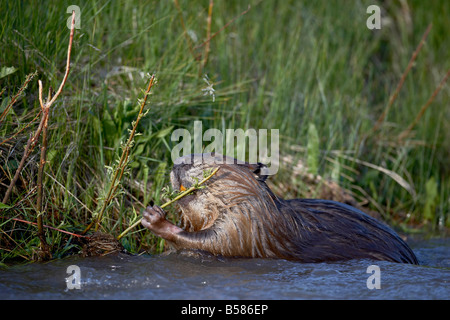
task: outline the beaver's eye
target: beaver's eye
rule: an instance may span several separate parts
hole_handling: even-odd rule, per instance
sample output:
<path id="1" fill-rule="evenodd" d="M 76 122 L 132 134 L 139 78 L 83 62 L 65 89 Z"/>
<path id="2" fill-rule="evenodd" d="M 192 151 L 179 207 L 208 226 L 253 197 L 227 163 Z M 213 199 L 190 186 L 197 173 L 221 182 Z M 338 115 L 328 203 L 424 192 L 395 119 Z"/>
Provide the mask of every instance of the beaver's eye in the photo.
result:
<path id="1" fill-rule="evenodd" d="M 180 191 L 185 191 L 186 189 L 181 183 L 180 186 Z"/>

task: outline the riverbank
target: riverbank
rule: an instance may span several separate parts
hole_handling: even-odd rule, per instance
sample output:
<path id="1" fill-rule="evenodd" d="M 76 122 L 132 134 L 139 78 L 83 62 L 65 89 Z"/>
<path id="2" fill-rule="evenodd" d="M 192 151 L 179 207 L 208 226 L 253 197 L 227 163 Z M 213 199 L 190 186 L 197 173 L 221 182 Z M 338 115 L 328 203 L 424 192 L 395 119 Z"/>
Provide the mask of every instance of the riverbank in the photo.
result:
<path id="1" fill-rule="evenodd" d="M 192 131 L 195 119 L 202 121 L 203 129 L 278 129 L 280 133 L 280 171 L 269 180 L 276 192 L 286 198 L 336 196 L 332 192 L 319 192 L 328 180 L 350 195 L 356 204 L 401 230 L 417 227 L 444 234 L 450 226 L 450 139 L 448 131 L 450 120 L 448 83 L 441 84 L 450 66 L 449 19 L 450 3 L 438 1 L 427 3 L 417 1 L 383 4 L 381 30 L 367 29 L 369 0 L 349 6 L 337 1 L 256 1 L 237 2 L 191 2 L 183 1 L 142 3 L 138 1 L 86 2 L 79 6 L 80 24 L 74 33 L 71 70 L 63 91 L 49 113 L 45 169 L 40 181 L 38 175 L 42 143 L 41 139 L 27 160 L 9 199 L 0 210 L 0 262 L 38 260 L 40 242 L 36 229 L 38 184 L 42 186 L 43 224 L 53 228 L 46 228 L 44 238 L 55 260 L 81 250 L 76 237 L 67 233 L 81 234 L 100 210 L 111 186 L 111 176 L 133 123 L 138 117 L 141 98 L 148 82 L 147 74 L 155 74 L 158 80 L 146 105 L 148 112 L 140 121 L 120 185 L 105 212 L 98 230 L 116 236 L 140 217 L 140 211 L 152 202 L 165 203 L 163 188 L 169 184 L 172 148 L 178 143 L 170 138 L 177 127 Z M 43 81 L 44 100 L 51 86 L 57 89 L 64 75 L 70 31 L 67 27 L 69 2 L 7 2 L 0 3 L 0 10 L 6 14 L 1 22 L 0 79 L 0 195 L 2 199 L 21 161 L 28 139 L 36 130 L 40 117 L 38 79 Z M 165 243 L 145 230 L 139 229 L 124 238 L 121 244 L 130 252 L 160 253 L 165 250 Z M 168 208 L 170 220 L 177 221 L 177 208 Z M 9 110 L 4 112 L 21 87 L 23 91 Z M 36 71 L 34 78 L 24 87 L 25 78 Z"/>

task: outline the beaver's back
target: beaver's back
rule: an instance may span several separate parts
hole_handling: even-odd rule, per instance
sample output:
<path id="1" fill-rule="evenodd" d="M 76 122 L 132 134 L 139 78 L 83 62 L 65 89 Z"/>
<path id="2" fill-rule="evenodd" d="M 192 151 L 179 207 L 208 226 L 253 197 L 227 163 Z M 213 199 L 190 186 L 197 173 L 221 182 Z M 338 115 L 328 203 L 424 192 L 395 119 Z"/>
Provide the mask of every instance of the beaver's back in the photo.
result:
<path id="1" fill-rule="evenodd" d="M 408 246 L 392 229 L 355 208 L 335 201 L 312 199 L 297 199 L 293 200 L 285 200 L 281 211 L 283 215 L 293 217 L 301 227 L 302 231 L 297 238 L 291 238 L 295 245 L 296 250 L 292 258 L 306 262 L 333 261 L 360 258 L 365 258 L 407 263 L 418 264 L 417 258 Z"/>

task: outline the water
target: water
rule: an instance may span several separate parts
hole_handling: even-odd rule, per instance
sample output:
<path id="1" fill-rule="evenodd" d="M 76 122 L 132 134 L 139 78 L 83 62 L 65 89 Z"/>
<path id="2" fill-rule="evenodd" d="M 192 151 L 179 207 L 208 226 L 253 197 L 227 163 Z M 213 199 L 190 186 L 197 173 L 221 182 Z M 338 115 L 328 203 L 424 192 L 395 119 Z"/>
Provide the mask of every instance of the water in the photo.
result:
<path id="1" fill-rule="evenodd" d="M 421 263 L 419 266 L 367 260 L 357 260 L 335 263 L 304 264 L 282 260 L 246 259 L 220 259 L 205 256 L 197 257 L 175 254 L 156 256 L 133 256 L 122 254 L 88 258 L 72 257 L 43 264 L 30 264 L 0 269 L 0 299 L 208 299 L 389 299 L 450 299 L 450 244 L 448 240 L 440 240 L 422 242 L 412 246 Z M 72 273 L 66 273 L 69 265 L 78 265 L 81 274 L 80 289 L 68 289 L 66 280 Z M 368 278 L 372 277 L 368 284 L 377 283 L 371 280 L 376 274 L 366 272 L 369 265 L 379 266 L 380 289 L 367 289 Z"/>

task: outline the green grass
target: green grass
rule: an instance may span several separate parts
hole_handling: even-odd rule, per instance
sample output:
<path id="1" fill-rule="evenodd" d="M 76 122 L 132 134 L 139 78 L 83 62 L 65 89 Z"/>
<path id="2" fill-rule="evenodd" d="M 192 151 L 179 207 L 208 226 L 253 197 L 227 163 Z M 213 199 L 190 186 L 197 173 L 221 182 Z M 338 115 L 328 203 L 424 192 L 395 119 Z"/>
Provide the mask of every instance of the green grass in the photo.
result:
<path id="1" fill-rule="evenodd" d="M 120 156 L 120 147 L 139 111 L 138 101 L 146 85 L 146 73 L 156 73 L 158 82 L 148 103 L 149 113 L 141 120 L 131 155 L 130 173 L 123 182 L 123 191 L 114 202 L 103 222 L 103 230 L 117 235 L 129 225 L 135 207 L 137 213 L 152 200 L 160 205 L 161 188 L 167 184 L 170 169 L 171 131 L 176 128 L 192 129 L 194 119 L 202 119 L 204 128 L 279 128 L 281 137 L 280 155 L 293 157 L 315 165 L 319 174 L 327 178 L 337 178 L 340 185 L 353 191 L 357 200 L 369 198 L 376 202 L 390 222 L 401 226 L 422 225 L 441 231 L 450 225 L 450 135 L 449 84 L 445 85 L 414 130 L 411 137 L 400 143 L 395 139 L 413 120 L 450 68 L 450 43 L 448 38 L 450 5 L 447 1 L 411 1 L 408 8 L 401 8 L 399 3 L 382 4 L 384 21 L 381 30 L 370 31 L 366 27 L 366 9 L 372 2 L 318 1 L 249 1 L 251 8 L 245 15 L 248 4 L 241 1 L 214 1 L 211 31 L 216 32 L 232 20 L 236 19 L 210 41 L 210 52 L 206 66 L 199 75 L 203 46 L 190 52 L 176 5 L 169 1 L 84 1 L 78 4 L 81 10 L 81 29 L 76 31 L 73 45 L 71 73 L 63 93 L 52 107 L 49 123 L 49 143 L 44 190 L 45 224 L 79 233 L 88 224 L 109 181 L 106 166 L 111 166 Z M 29 123 L 40 112 L 37 97 L 37 78 L 42 80 L 46 91 L 49 85 L 56 89 L 63 77 L 69 33 L 65 23 L 70 16 L 65 10 L 72 2 L 4 1 L 0 4 L 2 15 L 0 22 L 0 68 L 14 66 L 18 71 L 0 79 L 0 90 L 6 88 L 1 97 L 0 113 L 28 75 L 36 70 L 38 74 L 0 125 L 0 142 L 9 137 Z M 13 209 L 2 209 L 0 224 L 0 261 L 34 258 L 37 244 L 36 227 L 10 220 L 15 217 L 35 222 L 35 190 L 39 152 L 36 147 L 8 204 Z M 23 148 L 34 124 L 0 147 L 0 196 L 4 193 L 23 153 Z M 194 48 L 205 40 L 207 29 L 208 1 L 179 1 L 183 19 Z M 369 133 L 386 106 L 429 22 L 433 27 L 384 123 L 375 134 Z M 163 244 L 146 230 L 128 235 L 122 241 L 129 251 L 159 252 Z M 292 167 L 282 161 L 280 173 L 271 179 L 273 184 L 292 185 L 283 197 L 301 197 L 304 183 L 292 175 Z M 55 257 L 78 251 L 75 240 L 57 231 L 47 230 L 47 237 Z M 390 176 L 380 171 L 377 167 L 395 172 L 415 189 L 414 196 Z M 203 96 L 203 74 L 207 74 L 214 86 L 216 97 Z M 314 127 L 314 141 L 307 141 Z M 360 161 L 372 164 L 369 168 Z"/>

